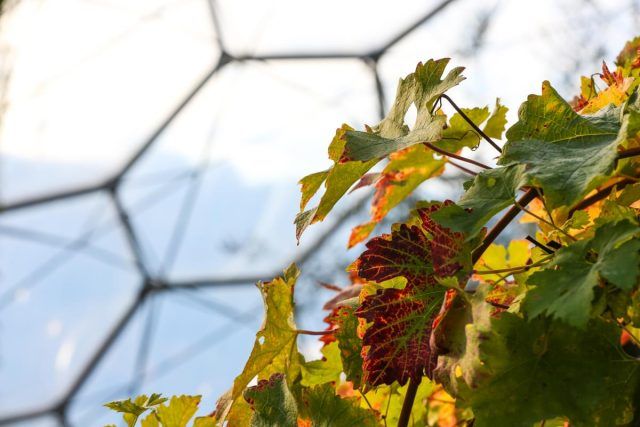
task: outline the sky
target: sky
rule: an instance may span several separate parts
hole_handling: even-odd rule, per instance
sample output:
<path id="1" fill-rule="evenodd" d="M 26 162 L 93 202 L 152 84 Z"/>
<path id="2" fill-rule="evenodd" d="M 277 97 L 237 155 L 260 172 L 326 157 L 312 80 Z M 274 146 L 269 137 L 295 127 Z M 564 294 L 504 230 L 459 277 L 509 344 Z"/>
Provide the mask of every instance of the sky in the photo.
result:
<path id="1" fill-rule="evenodd" d="M 367 0 L 314 2 L 226 0 L 214 2 L 215 20 L 208 0 L 21 0 L 0 20 L 0 66 L 4 112 L 0 124 L 0 203 L 4 205 L 100 182 L 115 174 L 217 63 L 222 46 L 230 56 L 370 53 L 401 32 L 439 2 L 410 0 L 397 4 Z M 305 263 L 297 297 L 302 307 L 299 323 L 309 329 L 322 328 L 320 306 L 331 294 L 317 286 L 318 281 L 347 284 L 343 269 L 363 248 L 345 249 L 349 228 L 358 223 L 361 213 L 332 230 L 338 217 L 367 195 L 354 193 L 327 223 L 313 226 L 298 248 L 295 243 L 292 220 L 298 210 L 298 179 L 330 165 L 325 150 L 336 128 L 346 122 L 358 128 L 380 120 L 375 75 L 370 64 L 355 58 L 232 62 L 213 74 L 121 181 L 118 193 L 141 245 L 142 260 L 152 276 L 174 282 L 211 278 L 260 277 L 275 273 L 331 232 L 320 252 Z M 48 406 L 63 396 L 135 297 L 142 280 L 112 200 L 103 191 L 35 207 L 0 213 L 0 417 Z M 388 110 L 399 78 L 411 72 L 419 60 L 451 56 L 453 66 L 464 65 L 467 79 L 449 94 L 462 107 L 492 105 L 498 97 L 508 106 L 511 124 L 516 118 L 518 106 L 547 79 L 568 99 L 577 93 L 579 76 L 598 72 L 602 60 L 612 63 L 617 52 L 639 27 L 638 1 L 456 0 L 431 21 L 418 27 L 384 53 L 376 67 Z M 69 420 L 75 426 L 93 426 L 116 420 L 99 404 L 138 392 L 203 393 L 208 410 L 241 369 L 261 320 L 259 292 L 248 282 L 198 290 L 179 290 L 155 295 L 139 308 L 70 405 Z M 420 197 L 441 199 L 457 193 L 443 181 L 419 190 Z M 319 353 L 316 339 L 300 342 L 309 358 Z M 57 419 L 44 417 L 20 426 L 56 426 Z M 481 149 L 471 155 L 491 163 L 492 153 Z"/>

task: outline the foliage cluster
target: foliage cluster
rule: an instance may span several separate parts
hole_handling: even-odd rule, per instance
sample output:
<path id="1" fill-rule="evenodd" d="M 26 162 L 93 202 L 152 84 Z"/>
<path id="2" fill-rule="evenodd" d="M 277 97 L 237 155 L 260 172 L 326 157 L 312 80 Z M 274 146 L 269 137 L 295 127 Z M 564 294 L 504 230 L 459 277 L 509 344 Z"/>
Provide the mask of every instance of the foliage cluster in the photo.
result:
<path id="1" fill-rule="evenodd" d="M 294 290 L 299 271 L 294 264 L 271 282 L 257 284 L 265 304 L 265 319 L 245 368 L 210 416 L 197 419 L 194 425 L 263 426 L 567 426 L 640 426 L 640 289 L 640 161 L 640 37 L 628 42 L 617 58 L 614 72 L 604 63 L 599 78 L 582 77 L 580 95 L 569 103 L 546 81 L 540 95 L 530 95 L 518 111 L 518 121 L 506 130 L 506 106 L 460 109 L 445 92 L 463 81 L 461 66 L 445 73 L 449 59 L 429 60 L 400 80 L 394 104 L 384 120 L 359 132 L 346 124 L 338 129 L 328 149 L 332 167 L 301 179 L 301 212 L 295 220 L 298 239 L 309 225 L 324 219 L 349 189 L 374 186 L 370 220 L 352 230 L 349 246 L 365 241 L 379 222 L 421 184 L 442 174 L 446 167 L 456 167 L 471 176 L 459 201 L 419 202 L 402 223 L 394 224 L 389 233 L 368 240 L 365 251 L 348 267 L 353 281 L 330 301 L 327 331 L 300 331 L 294 322 Z M 184 426 L 194 413 L 198 397 L 174 397 L 167 406 L 157 395 L 108 404 L 132 426 L 144 411 L 151 411 L 142 426 Z M 506 247 L 492 243 L 520 213 L 520 220 L 536 224 L 536 235 L 511 241 Z M 323 359 L 307 362 L 296 347 L 299 334 L 320 335 Z M 493 146 L 498 155 L 493 167 L 462 156 L 463 150 L 483 143 Z M 404 120 L 412 104 L 418 113 L 411 127 Z M 445 100 L 457 111 L 449 117 L 443 110 Z M 323 187 L 317 206 L 306 208 Z"/>

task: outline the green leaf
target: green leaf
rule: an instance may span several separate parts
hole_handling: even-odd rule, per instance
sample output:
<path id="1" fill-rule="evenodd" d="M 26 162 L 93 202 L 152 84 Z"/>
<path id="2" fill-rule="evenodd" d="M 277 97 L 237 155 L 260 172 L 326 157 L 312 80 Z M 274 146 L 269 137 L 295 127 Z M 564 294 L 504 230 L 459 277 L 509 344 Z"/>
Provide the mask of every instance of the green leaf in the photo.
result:
<path id="1" fill-rule="evenodd" d="M 629 291 L 636 285 L 640 269 L 640 241 L 636 238 L 640 233 L 640 227 L 628 221 L 621 221 L 616 223 L 607 223 L 597 228 L 595 236 L 591 239 L 583 240 L 570 245 L 557 251 L 552 262 L 547 265 L 545 269 L 531 275 L 526 283 L 536 286 L 528 292 L 522 307 L 531 318 L 543 314 L 560 319 L 576 327 L 584 328 L 592 314 L 592 303 L 594 299 L 594 289 L 603 278 L 622 290 Z M 595 260 L 593 252 L 597 253 Z"/>
<path id="2" fill-rule="evenodd" d="M 326 179 L 329 171 L 323 171 L 311 174 L 301 179 L 299 183 L 301 186 L 301 191 L 302 195 L 300 205 L 300 210 L 303 211 L 309 201 L 315 194 Z"/>
<path id="3" fill-rule="evenodd" d="M 264 379 L 259 381 L 257 385 L 249 388 L 244 392 L 244 396 L 251 406 L 254 412 L 251 421 L 251 427 L 270 427 L 274 426 L 283 427 L 297 427 L 298 410 L 296 402 L 294 397 L 290 391 L 282 374 L 274 374 L 268 380 Z"/>
<path id="4" fill-rule="evenodd" d="M 373 413 L 360 407 L 357 399 L 341 398 L 335 394 L 335 389 L 329 384 L 324 384 L 303 391 L 303 399 L 305 406 L 303 414 L 304 418 L 310 419 L 313 427 L 357 426 L 368 427 L 379 426 L 377 419 Z"/>
<path id="5" fill-rule="evenodd" d="M 523 185 L 525 170 L 524 165 L 511 165 L 505 167 L 486 170 L 477 175 L 470 186 L 456 205 L 446 206 L 433 214 L 432 218 L 443 226 L 467 234 L 468 239 L 475 237 L 489 220 L 500 211 L 514 203 L 515 191 Z"/>
<path id="6" fill-rule="evenodd" d="M 244 389 L 251 380 L 257 376 L 261 379 L 268 379 L 273 373 L 284 373 L 292 380 L 296 378 L 300 371 L 301 358 L 297 349 L 297 330 L 294 320 L 294 309 L 293 292 L 299 272 L 298 268 L 293 264 L 284 271 L 284 276 L 265 283 L 259 282 L 257 286 L 261 292 L 265 309 L 265 318 L 263 326 L 256 336 L 253 349 L 244 370 L 234 381 L 233 395 L 234 399 L 241 395 Z"/>
<path id="7" fill-rule="evenodd" d="M 532 318 L 544 313 L 548 315 L 562 320 L 577 327 L 585 327 L 591 315 L 591 305 L 594 298 L 594 287 L 598 285 L 598 274 L 591 264 L 584 259 L 586 249 L 584 244 L 581 242 L 557 251 L 553 261 L 548 268 L 532 274 L 526 284 L 537 286 L 528 292 L 523 303 L 523 309 Z"/>
<path id="8" fill-rule="evenodd" d="M 170 400 L 168 404 L 162 404 L 156 408 L 156 415 L 158 419 L 163 427 L 186 427 L 188 422 L 192 419 L 196 412 L 202 396 L 191 396 L 183 395 L 181 396 L 173 396 Z"/>
<path id="9" fill-rule="evenodd" d="M 442 140 L 437 145 L 447 151 L 456 152 L 460 150 L 464 147 L 476 147 L 480 141 L 480 138 L 470 125 L 459 113 L 455 113 L 451 118 L 449 124 L 443 133 Z M 482 108 L 463 108 L 462 110 L 470 120 L 479 125 L 485 121 L 489 116 L 489 109 L 486 107 Z"/>
<path id="10" fill-rule="evenodd" d="M 207 417 L 197 417 L 194 421 L 193 427 L 216 427 L 215 420 L 214 418 L 210 416 L 205 416 Z"/>
<path id="11" fill-rule="evenodd" d="M 304 363 L 302 366 L 302 377 L 301 384 L 304 386 L 310 386 L 322 384 L 330 382 L 338 382 L 343 369 L 338 342 L 333 341 L 322 348 L 323 359 Z"/>
<path id="12" fill-rule="evenodd" d="M 148 416 L 141 421 L 141 427 L 160 427 L 160 423 L 157 417 L 155 412 L 151 412 Z"/>
<path id="13" fill-rule="evenodd" d="M 557 92 L 547 80 L 542 83 L 542 95 L 529 95 L 527 101 L 522 104 L 518 112 L 519 121 L 510 128 L 506 134 L 509 142 L 504 148 L 508 148 L 512 141 L 535 140 L 554 143 L 579 142 L 588 143 L 598 143 L 615 140 L 620 126 L 619 119 L 612 115 L 600 116 L 582 116 L 576 113 L 571 107 Z"/>
<path id="14" fill-rule="evenodd" d="M 596 115 L 583 116 L 575 112 L 567 102 L 545 81 L 542 87 L 542 96 L 530 95 L 519 111 L 519 121 L 507 131 L 508 142 L 499 161 L 502 165 L 514 164 L 526 165 L 526 184 L 542 187 L 550 209 L 566 205 L 571 206 L 584 197 L 587 193 L 606 180 L 614 170 L 616 162 L 616 151 L 619 142 L 620 114 L 618 109 L 606 109 Z"/>
<path id="15" fill-rule="evenodd" d="M 505 129 L 507 121 L 506 115 L 508 111 L 507 107 L 500 104 L 500 100 L 497 98 L 494 109 L 483 129 L 484 133 L 491 138 L 502 139 L 502 135 Z"/>
<path id="16" fill-rule="evenodd" d="M 491 318 L 491 306 L 478 299 L 470 306 L 450 310 L 443 322 L 449 332 L 449 340 L 443 340 L 447 352 L 439 361 L 437 373 L 450 392 L 457 395 L 460 402 L 472 406 L 478 427 L 530 427 L 536 422 L 557 417 L 568 417 L 573 426 L 613 426 L 628 423 L 634 412 L 634 393 L 638 386 L 638 362 L 625 356 L 618 344 L 620 331 L 616 325 L 599 320 L 590 321 L 588 330 L 581 330 L 559 322 L 549 322 L 541 317 L 529 322 L 513 314 L 505 312 Z"/>
<path id="17" fill-rule="evenodd" d="M 388 115 L 378 125 L 361 132 L 345 125 L 338 129 L 329 147 L 329 158 L 335 163 L 329 170 L 310 175 L 301 180 L 302 188 L 301 211 L 295 219 L 297 239 L 309 225 L 323 220 L 339 200 L 360 177 L 387 155 L 425 141 L 435 141 L 440 139 L 447 119 L 442 115 L 432 115 L 430 111 L 437 97 L 464 79 L 461 75 L 463 68 L 454 68 L 442 79 L 443 73 L 450 59 L 428 60 L 424 65 L 419 63 L 416 70 L 400 82 L 396 99 Z M 317 207 L 304 211 L 308 202 L 319 189 L 324 179 L 326 189 Z M 411 130 L 404 122 L 404 117 L 411 104 L 415 104 L 417 111 L 416 121 Z"/>
<path id="18" fill-rule="evenodd" d="M 352 160 L 369 161 L 369 160 L 382 158 L 392 153 L 422 142 L 432 142 L 440 140 L 445 123 L 445 116 L 436 116 L 429 120 L 419 129 L 414 129 L 406 135 L 393 139 L 385 138 L 379 135 L 367 132 L 353 131 L 347 131 L 346 138 L 345 155 Z"/>
<path id="19" fill-rule="evenodd" d="M 110 402 L 104 405 L 105 406 L 110 409 L 123 414 L 123 418 L 129 427 L 132 427 L 136 424 L 138 417 L 148 409 L 146 405 L 148 399 L 146 395 L 141 395 L 136 397 L 133 402 L 131 399 Z"/>
<path id="20" fill-rule="evenodd" d="M 590 323 L 588 331 L 583 332 L 571 327 L 556 323 L 550 325 L 542 319 L 529 323 L 511 313 L 504 313 L 499 319 L 492 322 L 492 329 L 479 347 L 479 352 L 489 376 L 475 391 L 470 401 L 479 426 L 530 426 L 534 422 L 565 415 L 575 426 L 611 426 L 628 422 L 634 408 L 633 393 L 638 383 L 638 362 L 625 357 L 618 345 L 619 331 L 617 326 L 594 320 Z"/>
<path id="21" fill-rule="evenodd" d="M 575 140 L 552 143 L 539 140 L 525 140 L 508 143 L 498 163 L 505 165 L 510 164 L 526 165 L 526 184 L 537 186 L 542 188 L 549 207 L 553 209 L 564 205 L 571 206 L 578 202 L 590 191 L 608 179 L 615 167 L 617 152 L 617 140 L 609 135 L 606 139 L 598 141 L 590 140 Z"/>
<path id="22" fill-rule="evenodd" d="M 242 398 L 242 394 L 249 383 L 256 377 L 260 380 L 270 378 L 273 374 L 280 373 L 286 376 L 287 381 L 296 381 L 300 375 L 300 371 L 303 360 L 297 348 L 297 330 L 294 320 L 294 309 L 293 292 L 299 272 L 298 268 L 293 263 L 284 272 L 283 276 L 266 283 L 260 282 L 257 285 L 262 295 L 265 311 L 265 317 L 263 325 L 256 335 L 256 339 L 251 353 L 243 371 L 235 380 L 231 393 L 220 398 L 216 412 L 216 418 L 220 421 L 227 419 L 232 425 L 242 425 L 251 415 L 246 401 Z M 233 424 L 230 420 L 237 420 Z"/>
<path id="23" fill-rule="evenodd" d="M 331 323 L 336 325 L 337 329 L 334 335 L 337 340 L 344 372 L 347 380 L 353 383 L 354 388 L 359 388 L 361 383 L 363 372 L 363 360 L 361 355 L 362 345 L 362 340 L 358 334 L 359 321 L 355 313 L 355 308 L 344 306 L 338 309 L 331 319 Z"/>

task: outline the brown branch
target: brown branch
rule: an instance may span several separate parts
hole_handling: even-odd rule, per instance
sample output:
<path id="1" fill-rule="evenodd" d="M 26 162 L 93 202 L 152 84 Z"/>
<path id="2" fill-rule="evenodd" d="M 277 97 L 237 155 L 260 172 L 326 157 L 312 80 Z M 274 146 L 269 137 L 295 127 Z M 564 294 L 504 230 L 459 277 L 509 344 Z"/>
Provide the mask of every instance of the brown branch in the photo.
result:
<path id="1" fill-rule="evenodd" d="M 434 151 L 445 156 L 449 157 L 465 162 L 472 164 L 485 169 L 492 169 L 492 168 L 484 164 L 474 160 L 449 152 L 438 147 L 429 142 L 423 142 L 424 146 L 425 145 Z"/>
<path id="2" fill-rule="evenodd" d="M 622 150 L 617 153 L 617 159 L 623 159 L 632 157 L 640 155 L 640 147 L 637 147 L 629 149 L 625 150 Z"/>
<path id="3" fill-rule="evenodd" d="M 614 188 L 621 189 L 630 184 L 634 183 L 634 180 L 630 178 L 624 178 L 622 180 L 604 187 L 591 196 L 587 197 L 573 207 L 569 212 L 568 217 L 571 218 L 576 211 L 585 209 L 586 208 L 605 198 L 612 192 Z"/>
<path id="4" fill-rule="evenodd" d="M 420 376 L 409 379 L 407 391 L 404 399 L 398 423 L 398 427 L 407 427 L 410 417 L 413 405 L 417 392 L 419 386 L 422 379 Z"/>
<path id="5" fill-rule="evenodd" d="M 448 163 L 453 166 L 463 171 L 464 172 L 473 176 L 476 176 L 477 174 L 476 172 L 472 171 L 471 170 L 464 167 L 463 166 L 456 163 L 451 160 L 448 160 L 447 164 Z"/>
<path id="6" fill-rule="evenodd" d="M 498 236 L 520 212 L 520 208 L 516 206 L 512 206 L 507 212 L 489 232 L 483 240 L 482 244 L 475 249 L 472 254 L 472 263 L 475 264 L 490 245 Z M 537 197 L 537 193 L 535 189 L 528 189 L 525 193 L 517 202 L 518 205 L 523 206 L 528 205 L 531 201 Z"/>

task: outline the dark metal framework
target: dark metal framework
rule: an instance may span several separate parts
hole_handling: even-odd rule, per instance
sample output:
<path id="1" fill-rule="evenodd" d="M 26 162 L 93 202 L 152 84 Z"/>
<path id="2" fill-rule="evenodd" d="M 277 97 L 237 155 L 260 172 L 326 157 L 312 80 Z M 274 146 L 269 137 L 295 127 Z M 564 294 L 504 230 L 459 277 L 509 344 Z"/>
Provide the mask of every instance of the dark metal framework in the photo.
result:
<path id="1" fill-rule="evenodd" d="M 215 65 L 184 97 L 164 120 L 157 126 L 117 173 L 103 182 L 23 200 L 0 206 L 0 214 L 7 213 L 96 193 L 106 193 L 116 210 L 119 222 L 124 232 L 137 269 L 143 281 L 132 303 L 114 324 L 58 402 L 49 406 L 0 418 L 0 426 L 24 422 L 48 415 L 54 415 L 62 426 L 71 426 L 68 415 L 70 404 L 106 354 L 130 322 L 139 308 L 155 293 L 253 283 L 279 275 L 278 271 L 244 277 L 221 277 L 192 281 L 169 282 L 152 274 L 145 261 L 137 231 L 129 219 L 129 212 L 121 201 L 120 186 L 124 178 L 182 111 L 211 79 L 227 65 L 233 62 L 294 60 L 321 60 L 330 59 L 359 60 L 364 62 L 374 77 L 379 116 L 383 117 L 385 101 L 381 79 L 378 70 L 378 62 L 387 51 L 419 27 L 435 17 L 455 0 L 443 0 L 381 46 L 366 53 L 352 53 L 330 52 L 308 54 L 300 53 L 264 55 L 245 55 L 235 56 L 227 51 L 216 11 L 215 0 L 206 0 L 211 13 L 212 22 L 217 32 L 217 44 L 221 53 Z M 303 264 L 325 243 L 336 227 L 361 210 L 365 203 L 364 199 L 338 217 L 333 228 L 320 237 L 294 260 L 299 265 Z M 188 199 L 175 227 L 174 235 L 180 232 L 181 224 L 188 220 L 190 208 Z M 143 333 L 143 340 L 147 339 L 153 328 L 148 323 Z M 224 311 L 224 307 L 210 307 L 215 311 Z M 233 313 L 237 317 L 242 317 L 243 313 Z M 145 354 L 139 354 L 138 360 L 144 358 Z M 21 237 L 30 238 L 27 233 Z M 72 242 L 82 247 L 82 243 Z"/>

